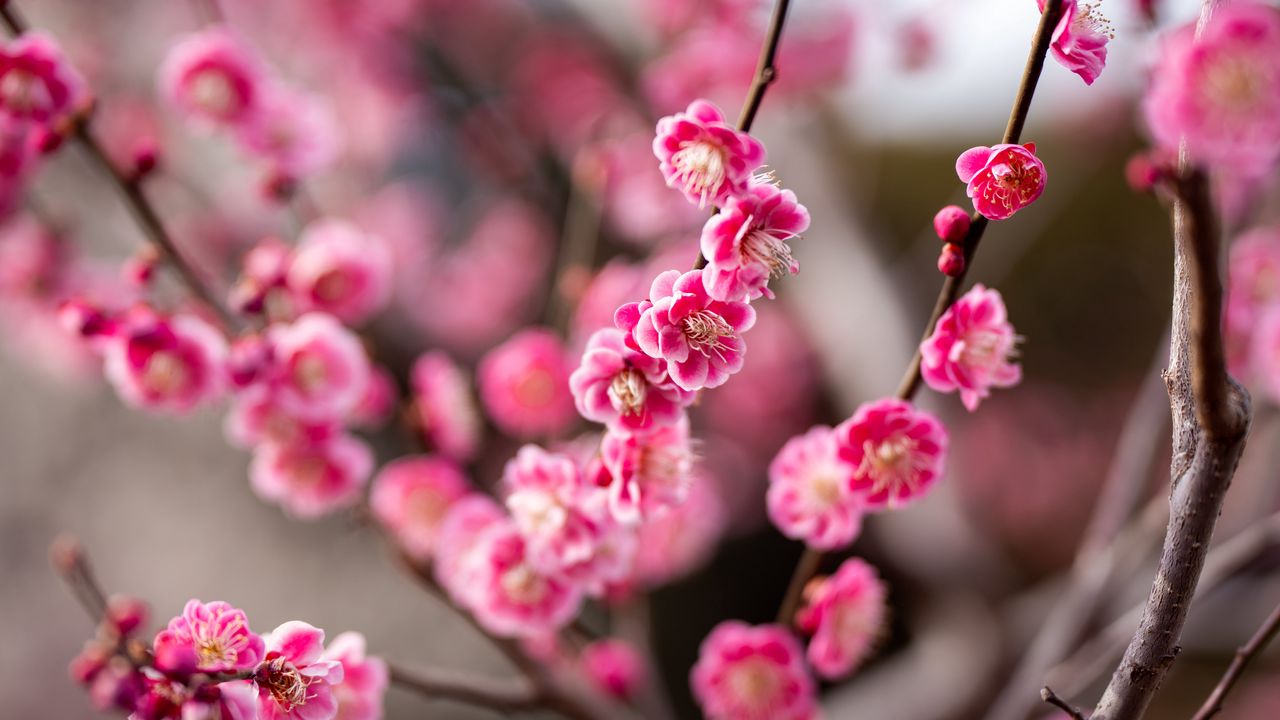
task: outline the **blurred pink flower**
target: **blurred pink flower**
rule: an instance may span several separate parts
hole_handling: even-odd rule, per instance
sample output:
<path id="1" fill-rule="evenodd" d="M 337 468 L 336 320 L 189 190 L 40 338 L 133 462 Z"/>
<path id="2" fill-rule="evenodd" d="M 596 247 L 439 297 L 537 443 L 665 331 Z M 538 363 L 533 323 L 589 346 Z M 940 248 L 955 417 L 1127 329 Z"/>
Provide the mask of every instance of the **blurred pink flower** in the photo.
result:
<path id="1" fill-rule="evenodd" d="M 971 412 L 976 410 L 980 401 L 988 396 L 991 387 L 1012 387 L 1021 381 L 1021 368 L 1010 361 L 1016 353 L 1017 336 L 1008 320 L 1005 306 L 1000 293 L 979 283 L 952 304 L 939 319 L 932 335 L 921 343 L 921 376 L 931 389 L 947 394 L 958 389 L 964 406 Z"/>
<path id="2" fill-rule="evenodd" d="M 377 428 L 383 426 L 397 409 L 398 391 L 395 379 L 386 367 L 379 365 L 371 365 L 371 374 L 364 393 L 360 401 L 354 409 L 348 419 L 354 425 L 367 428 Z"/>
<path id="3" fill-rule="evenodd" d="M 652 135 L 646 130 L 639 130 L 618 138 L 607 139 L 596 146 L 603 175 L 603 208 L 610 225 L 619 232 L 622 239 L 641 247 L 650 246 L 665 235 L 694 227 L 705 218 L 700 211 L 669 190 L 660 174 L 653 172 Z M 621 303 L 613 303 L 611 310 Z"/>
<path id="4" fill-rule="evenodd" d="M 696 99 L 685 112 L 661 118 L 652 148 L 660 163 L 660 169 L 669 187 L 682 191 L 688 200 L 700 207 L 723 204 L 728 198 L 743 194 L 754 171 L 765 162 L 764 146 L 748 134 L 740 132 L 726 122 L 720 110 L 709 102 Z"/>
<path id="5" fill-rule="evenodd" d="M 88 99 L 88 92 L 83 79 L 66 58 L 55 40 L 44 32 L 32 31 L 23 34 L 0 47 L 0 111 L 13 120 L 46 124 L 75 114 Z"/>
<path id="6" fill-rule="evenodd" d="M 1231 245 L 1229 252 L 1227 293 L 1225 308 L 1225 335 L 1228 359 L 1234 373 L 1244 376 L 1252 376 L 1257 373 L 1250 363 L 1252 339 L 1257 330 L 1259 320 L 1269 308 L 1280 304 L 1280 227 L 1267 226 L 1253 229 L 1238 237 Z"/>
<path id="7" fill-rule="evenodd" d="M 488 496 L 480 493 L 473 493 L 452 503 L 439 526 L 435 559 L 433 566 L 435 577 L 458 605 L 468 609 L 473 608 L 481 592 L 478 581 L 483 568 L 483 548 L 481 541 L 485 530 L 498 522 L 507 522 L 507 517 L 503 509 Z"/>
<path id="8" fill-rule="evenodd" d="M 851 488 L 863 498 L 869 510 L 892 509 L 901 507 L 922 497 L 940 477 L 944 469 L 949 437 L 944 426 L 932 415 L 896 398 L 887 398 L 862 404 L 852 416 L 836 428 L 841 458 L 855 468 Z"/>
<path id="9" fill-rule="evenodd" d="M 1267 398 L 1276 404 L 1280 404 L 1280 303 L 1273 303 L 1262 312 L 1254 328 L 1251 346 L 1250 365 L 1261 389 Z"/>
<path id="10" fill-rule="evenodd" d="M 324 632 L 304 622 L 290 621 L 279 626 L 267 636 L 266 660 L 253 678 L 259 689 L 259 720 L 332 720 L 337 717 L 338 704 L 333 688 L 344 681 L 344 666 L 340 661 L 323 657 Z"/>
<path id="11" fill-rule="evenodd" d="M 799 264 L 793 259 L 788 241 L 795 239 L 809 227 L 808 209 L 798 203 L 794 194 L 766 181 L 754 181 L 744 194 L 729 199 L 717 214 L 706 222 L 701 235 L 701 250 L 708 262 L 702 277 L 708 293 L 714 299 L 725 301 L 753 300 L 763 295 L 772 299 L 773 294 L 768 287 L 768 280 L 799 272 Z"/>
<path id="12" fill-rule="evenodd" d="M 633 699 L 648 682 L 647 671 L 644 660 L 639 653 L 631 644 L 616 638 L 606 638 L 592 642 L 581 650 L 580 660 L 584 675 L 601 691 L 611 696 L 624 700 Z"/>
<path id="13" fill-rule="evenodd" d="M 479 363 L 477 374 L 480 396 L 487 414 L 503 432 L 524 439 L 540 436 L 556 436 L 568 429 L 575 416 L 573 397 L 568 382 L 570 367 L 565 348 L 553 331 L 541 328 L 530 328 L 521 331 L 483 357 Z"/>
<path id="14" fill-rule="evenodd" d="M 268 162 L 274 172 L 292 180 L 308 177 L 331 166 L 340 154 L 343 138 L 334 111 L 325 98 L 272 83 L 259 87 L 255 110 L 237 124 L 237 139 L 248 152 Z"/>
<path id="15" fill-rule="evenodd" d="M 332 687 L 338 708 L 335 720 L 381 720 L 383 716 L 383 699 L 390 682 L 388 666 L 381 658 L 367 656 L 365 636 L 356 632 L 344 632 L 333 639 L 322 655 L 322 660 L 339 662 L 343 667 L 343 675 L 341 682 Z"/>
<path id="16" fill-rule="evenodd" d="M 226 340 L 219 331 L 195 315 L 181 314 L 166 318 L 145 307 L 138 307 L 123 315 L 118 331 L 104 346 L 104 369 L 106 376 L 126 403 L 137 408 L 173 412 L 184 412 L 218 397 L 224 389 L 226 382 L 224 364 L 227 352 Z"/>
<path id="17" fill-rule="evenodd" d="M 182 38 L 170 47 L 159 69 L 159 94 L 187 117 L 208 126 L 237 125 L 249 119 L 258 108 L 264 84 L 270 81 L 265 68 L 256 54 L 226 26 L 214 25 Z"/>
<path id="18" fill-rule="evenodd" d="M 621 257 L 612 259 L 599 269 L 587 284 L 579 297 L 572 324 L 575 346 L 584 346 L 592 334 L 601 328 L 613 326 L 616 309 L 646 291 L 647 276 L 644 268 Z"/>
<path id="19" fill-rule="evenodd" d="M 575 585 L 539 571 L 528 559 L 526 542 L 511 521 L 498 521 L 484 529 L 475 549 L 479 563 L 474 579 L 476 586 L 471 596 L 473 613 L 480 625 L 490 632 L 501 637 L 520 637 L 543 634 L 560 628 L 576 615 L 582 600 L 581 590 Z"/>
<path id="20" fill-rule="evenodd" d="M 817 426 L 789 441 L 769 466 L 770 487 L 767 496 L 768 516 L 786 537 L 802 540 L 810 547 L 821 550 L 831 550 L 847 546 L 859 535 L 864 506 L 862 497 L 853 490 L 851 482 L 856 468 L 840 457 L 840 449 L 835 431 L 825 426 Z"/>
<path id="21" fill-rule="evenodd" d="M 250 469 L 251 486 L 261 499 L 281 505 L 288 514 L 303 519 L 315 519 L 352 505 L 359 499 L 360 490 L 368 481 L 374 462 L 372 451 L 363 441 L 346 435 L 337 435 L 318 442 L 300 442 L 282 445 L 266 443 L 256 447 Z"/>
<path id="22" fill-rule="evenodd" d="M 642 589 L 653 588 L 675 580 L 696 570 L 710 559 L 723 533 L 727 521 L 725 504 L 707 476 L 697 475 L 690 481 L 687 494 L 682 503 L 640 524 L 635 563 L 632 576 L 632 581 Z"/>
<path id="23" fill-rule="evenodd" d="M 1044 165 L 1035 155 L 1034 142 L 1022 145 L 1002 144 L 992 147 L 980 146 L 969 149 L 960 155 L 956 163 L 956 170 L 961 181 L 967 183 L 967 193 L 979 213 L 991 220 L 1004 220 L 1035 201 L 1043 192 L 1047 176 Z"/>
<path id="24" fill-rule="evenodd" d="M 298 416 L 313 419 L 343 419 L 353 412 L 365 394 L 371 371 L 369 361 L 359 338 L 330 315 L 310 312 L 290 324 L 277 324 L 267 328 L 267 338 L 274 354 L 275 368 L 272 378 L 276 396 L 284 409 Z"/>
<path id="25" fill-rule="evenodd" d="M 627 432 L 645 431 L 675 423 L 683 416 L 683 408 L 693 401 L 693 394 L 675 385 L 668 379 L 665 362 L 649 356 L 625 343 L 626 334 L 615 328 L 602 328 L 594 333 L 589 340 L 580 365 L 570 376 L 569 383 L 579 413 L 585 418 Z"/>
<path id="26" fill-rule="evenodd" d="M 550 453 L 534 445 L 525 445 L 505 466 L 502 479 L 506 494 L 505 501 L 515 526 L 525 540 L 525 552 L 530 563 L 544 573 L 559 573 L 569 566 L 589 560 L 595 552 L 602 529 L 587 505 L 590 493 L 600 492 L 598 488 L 587 485 L 573 460 L 564 455 Z"/>
<path id="27" fill-rule="evenodd" d="M 438 452 L 456 461 L 467 461 L 473 457 L 479 444 L 481 431 L 481 418 L 475 404 L 467 377 L 448 355 L 440 351 L 431 351 L 420 356 L 414 363 L 410 378 L 417 417 L 426 440 Z"/>
<path id="28" fill-rule="evenodd" d="M 395 538 L 401 549 L 411 557 L 422 562 L 429 562 L 435 554 L 441 524 L 453 503 L 470 493 L 470 484 L 457 466 L 443 459 L 422 455 L 401 457 L 385 465 L 374 478 L 369 500 L 370 509 L 376 519 Z"/>
<path id="29" fill-rule="evenodd" d="M 251 631 L 245 612 L 222 601 L 206 603 L 193 599 L 186 603 L 182 614 L 171 619 L 166 628 L 157 634 L 154 644 L 157 657 L 171 656 L 169 647 L 178 647 L 194 651 L 196 664 L 195 669 L 210 673 L 233 672 L 256 669 L 263 660 L 265 652 L 263 639 Z"/>
<path id="30" fill-rule="evenodd" d="M 608 475 L 608 501 L 610 512 L 620 523 L 635 524 L 657 516 L 683 502 L 688 492 L 694 458 L 687 418 L 681 417 L 677 423 L 641 434 L 609 429 L 601 443 L 601 458 Z"/>
<path id="31" fill-rule="evenodd" d="M 798 614 L 795 622 L 801 630 L 813 636 L 809 644 L 807 654 L 810 664 L 820 676 L 832 680 L 838 680 L 848 675 L 864 661 L 885 629 L 887 610 L 885 602 L 886 590 L 875 569 L 861 559 L 852 558 L 843 562 L 833 576 L 812 580 L 805 590 L 805 604 Z"/>
<path id="32" fill-rule="evenodd" d="M 726 621 L 718 625 L 702 643 L 698 660 L 691 672 L 691 683 L 694 695 L 708 720 L 809 720 L 819 716 L 815 685 L 804 664 L 802 649 L 794 635 L 780 625 L 749 626 L 739 621 Z"/>
<path id="33" fill-rule="evenodd" d="M 1086 2 L 1082 4 L 1074 0 L 1065 0 L 1060 20 L 1054 31 L 1050 48 L 1054 57 L 1061 65 L 1079 76 L 1087 85 L 1091 85 L 1101 73 L 1106 63 L 1108 42 L 1115 36 L 1108 20 L 1102 15 L 1098 4 Z M 1036 0 L 1041 14 L 1045 9 L 1045 0 Z"/>
<path id="34" fill-rule="evenodd" d="M 356 324 L 368 319 L 386 306 L 392 291 L 392 257 L 386 243 L 379 237 L 366 233 L 349 222 L 332 219 L 322 219 L 308 224 L 301 233 L 286 274 L 286 282 L 301 312 L 316 311 L 329 313 L 345 323 Z"/>

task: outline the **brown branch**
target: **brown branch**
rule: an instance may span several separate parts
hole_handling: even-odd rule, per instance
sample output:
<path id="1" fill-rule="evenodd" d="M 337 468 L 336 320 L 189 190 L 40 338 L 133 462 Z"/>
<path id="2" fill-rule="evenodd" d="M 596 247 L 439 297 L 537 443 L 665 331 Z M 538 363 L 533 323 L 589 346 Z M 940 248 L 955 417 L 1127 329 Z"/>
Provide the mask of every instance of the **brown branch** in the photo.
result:
<path id="1" fill-rule="evenodd" d="M 98 582 L 83 547 L 77 538 L 69 535 L 63 535 L 56 538 L 50 547 L 50 560 L 53 568 L 94 623 L 101 623 L 105 617 L 108 601 L 104 591 Z"/>
<path id="2" fill-rule="evenodd" d="M 445 670 L 411 670 L 388 663 L 391 683 L 419 693 L 433 700 L 448 700 L 491 709 L 505 713 L 531 711 L 542 707 L 543 700 L 535 689 L 531 687 L 466 676 Z"/>
<path id="3" fill-rule="evenodd" d="M 1060 697 L 1048 686 L 1043 686 L 1040 691 L 1041 698 L 1044 702 L 1054 706 L 1063 711 L 1074 720 L 1086 720 L 1081 710 L 1072 706 Z"/>
<path id="4" fill-rule="evenodd" d="M 1240 678 L 1249 662 L 1268 645 L 1280 630 L 1280 605 L 1277 606 L 1244 646 L 1239 648 L 1226 672 L 1203 705 L 1191 720 L 1208 720 L 1222 710 L 1224 699 Z"/>

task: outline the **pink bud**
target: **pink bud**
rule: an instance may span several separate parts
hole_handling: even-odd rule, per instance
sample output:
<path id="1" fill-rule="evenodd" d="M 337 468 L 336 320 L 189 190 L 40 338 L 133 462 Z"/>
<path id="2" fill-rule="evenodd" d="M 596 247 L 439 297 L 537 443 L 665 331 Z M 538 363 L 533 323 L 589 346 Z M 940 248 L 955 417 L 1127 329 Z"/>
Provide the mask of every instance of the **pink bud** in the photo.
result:
<path id="1" fill-rule="evenodd" d="M 153 139 L 146 138 L 139 141 L 134 148 L 132 163 L 133 168 L 132 175 L 132 180 L 136 182 L 141 180 L 153 172 L 158 167 L 160 156 L 159 148 Z"/>
<path id="2" fill-rule="evenodd" d="M 104 624 L 116 637 L 127 638 L 148 622 L 150 609 L 146 602 L 138 598 L 127 596 L 114 596 L 109 599 L 105 613 Z"/>
<path id="3" fill-rule="evenodd" d="M 74 334 L 87 338 L 112 334 L 116 330 L 117 322 L 105 314 L 99 309 L 80 298 L 70 298 L 62 303 L 58 311 L 58 318 L 63 327 Z M 59 545 L 55 544 L 50 552 L 56 566 L 61 558 Z"/>
<path id="4" fill-rule="evenodd" d="M 64 134 L 55 128 L 52 127 L 40 126 L 33 131 L 30 141 L 40 155 L 46 155 L 51 154 L 61 147 L 65 138 Z"/>
<path id="5" fill-rule="evenodd" d="M 950 244 L 946 244 L 943 248 L 938 260 L 938 270 L 949 277 L 955 277 L 960 275 L 965 269 L 965 261 L 962 249 L 958 245 Z"/>
<path id="6" fill-rule="evenodd" d="M 154 664 L 157 669 L 174 678 L 184 678 L 195 672 L 199 667 L 199 658 L 195 650 L 190 643 L 174 642 L 156 642 L 154 648 Z"/>
<path id="7" fill-rule="evenodd" d="M 968 213 L 958 206 L 954 205 L 948 205 L 940 210 L 935 216 L 933 222 L 935 231 L 940 239 L 947 243 L 958 244 L 962 243 L 970 228 L 970 218 Z"/>
<path id="8" fill-rule="evenodd" d="M 587 677 L 601 690 L 609 695 L 622 699 L 634 697 L 647 681 L 645 665 L 640 655 L 631 645 L 616 639 L 604 639 L 593 642 L 583 649 L 581 656 L 583 669 Z"/>
<path id="9" fill-rule="evenodd" d="M 138 699 L 145 690 L 142 677 L 125 659 L 117 656 L 111 659 L 96 675 L 89 691 L 91 701 L 96 708 L 103 711 L 118 709 L 130 712 L 136 707 Z"/>
<path id="10" fill-rule="evenodd" d="M 1130 157 L 1125 166 L 1125 178 L 1130 188 L 1136 193 L 1147 193 L 1152 191 L 1155 186 L 1164 176 L 1164 171 L 1158 161 L 1153 157 L 1152 153 L 1141 152 Z"/>
<path id="11" fill-rule="evenodd" d="M 158 253 L 149 245 L 143 247 L 126 261 L 122 267 L 122 273 L 125 281 L 135 288 L 142 289 L 146 288 L 154 277 L 159 261 Z"/>
<path id="12" fill-rule="evenodd" d="M 297 188 L 296 178 L 279 172 L 272 172 L 263 182 L 261 189 L 264 198 L 271 202 L 285 203 L 291 199 Z"/>
<path id="13" fill-rule="evenodd" d="M 84 685 L 90 684 L 105 666 L 112 656 L 112 651 L 96 640 L 89 640 L 81 651 L 69 664 L 69 673 L 74 682 Z"/>

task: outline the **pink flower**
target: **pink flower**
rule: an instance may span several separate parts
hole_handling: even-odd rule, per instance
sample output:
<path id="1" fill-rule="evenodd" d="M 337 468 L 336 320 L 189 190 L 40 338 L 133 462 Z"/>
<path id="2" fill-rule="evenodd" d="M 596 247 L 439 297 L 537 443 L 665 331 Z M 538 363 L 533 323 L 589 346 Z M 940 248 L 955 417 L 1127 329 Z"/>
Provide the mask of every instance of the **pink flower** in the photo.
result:
<path id="1" fill-rule="evenodd" d="M 134 407 L 173 412 L 183 412 L 216 398 L 225 388 L 224 364 L 227 352 L 226 340 L 216 329 L 195 315 L 181 314 L 166 319 L 145 306 L 126 313 L 117 332 L 104 346 L 104 372 L 125 402 Z"/>
<path id="2" fill-rule="evenodd" d="M 1190 156 L 1198 162 L 1224 166 L 1250 174 L 1265 172 L 1280 156 L 1280 11 L 1264 4 L 1241 1 L 1221 5 L 1214 13 L 1197 40 L 1193 22 L 1164 38 L 1144 103 L 1146 120 L 1158 144 L 1175 153 L 1184 138 Z"/>
<path id="3" fill-rule="evenodd" d="M 303 442 L 281 445 L 266 443 L 256 448 L 250 468 L 250 478 L 253 489 L 263 500 L 280 504 L 288 514 L 305 519 L 314 519 L 351 505 L 358 500 L 361 489 L 368 480 L 374 464 L 372 452 L 363 441 L 344 435 L 337 435 L 320 442 Z"/>
<path id="4" fill-rule="evenodd" d="M 1261 314 L 1258 322 L 1254 328 L 1250 356 L 1251 366 L 1258 379 L 1258 383 L 1263 393 L 1274 402 L 1280 403 L 1280 304 L 1272 304 Z"/>
<path id="5" fill-rule="evenodd" d="M 632 433 L 610 430 L 601 441 L 601 458 L 607 473 L 609 508 L 614 518 L 623 523 L 636 524 L 682 503 L 688 493 L 693 462 L 688 420 L 683 416 L 676 424 L 659 428 L 647 433 Z"/>
<path id="6" fill-rule="evenodd" d="M 187 117 L 213 125 L 236 125 L 245 121 L 257 110 L 263 86 L 267 81 L 266 72 L 256 54 L 244 44 L 225 26 L 215 25 L 183 38 L 171 46 L 159 70 L 160 94 Z"/>
<path id="7" fill-rule="evenodd" d="M 215 685 L 203 685 L 194 690 L 165 676 L 148 672 L 144 674 L 146 691 L 138 700 L 129 720 L 259 720 L 258 687 L 249 680 L 223 682 Z"/>
<path id="8" fill-rule="evenodd" d="M 1249 366 L 1251 339 L 1257 329 L 1259 320 L 1270 307 L 1280 302 L 1280 227 L 1264 227 L 1251 230 L 1237 238 L 1231 245 L 1229 255 L 1227 293 L 1225 313 L 1225 330 L 1228 359 L 1233 372 L 1245 375 L 1251 374 Z"/>
<path id="9" fill-rule="evenodd" d="M 300 443 L 320 443 L 335 435 L 341 427 L 333 419 L 311 420 L 297 417 L 284 409 L 268 388 L 256 386 L 237 395 L 224 421 L 224 433 L 230 443 L 240 448 L 249 449 L 268 442 L 278 445 L 286 445 Z"/>
<path id="10" fill-rule="evenodd" d="M 290 621 L 279 626 L 268 635 L 265 661 L 256 674 L 254 679 L 259 689 L 260 720 L 332 720 L 337 717 L 338 704 L 333 687 L 344 681 L 344 665 L 336 659 L 323 659 L 324 632 L 304 622 Z"/>
<path id="11" fill-rule="evenodd" d="M 170 620 L 168 627 L 157 634 L 154 644 L 157 657 L 169 656 L 168 647 L 195 651 L 196 669 L 208 673 L 237 672 L 256 669 L 264 658 L 264 640 L 251 631 L 245 612 L 219 600 L 206 604 L 193 598 L 185 604 L 182 614 Z"/>
<path id="12" fill-rule="evenodd" d="M 275 324 L 267 329 L 267 339 L 273 349 L 276 367 L 274 387 L 282 407 L 298 416 L 310 418 L 345 418 L 358 406 L 365 393 L 371 370 L 369 360 L 358 338 L 331 316 L 321 313 L 308 313 L 290 324 Z"/>
<path id="13" fill-rule="evenodd" d="M 291 179 L 303 178 L 329 167 L 337 158 L 342 145 L 342 137 L 334 111 L 324 98 L 273 84 L 259 87 L 256 109 L 237 125 L 237 139 L 251 153 L 268 161 L 275 172 Z"/>
<path id="14" fill-rule="evenodd" d="M 367 656 L 365 636 L 356 632 L 345 632 L 334 638 L 321 656 L 323 660 L 335 661 L 341 664 L 343 671 L 342 681 L 332 689 L 339 706 L 334 720 L 381 720 L 383 716 L 383 699 L 389 683 L 389 672 L 386 663 L 380 658 Z"/>
<path id="15" fill-rule="evenodd" d="M 576 585 L 539 571 L 528 557 L 526 541 L 511 521 L 495 522 L 484 530 L 476 549 L 479 564 L 474 578 L 475 588 L 470 594 L 475 618 L 486 630 L 501 637 L 520 637 L 544 634 L 562 627 L 577 613 L 582 599 L 582 592 Z"/>
<path id="16" fill-rule="evenodd" d="M 15 120 L 47 124 L 57 119 L 70 116 L 80 109 L 77 105 L 86 101 L 87 91 L 79 74 L 70 64 L 53 38 L 41 32 L 26 32 L 0 49 L 0 112 Z"/>
<path id="17" fill-rule="evenodd" d="M 366 428 L 378 428 L 385 424 L 392 414 L 397 410 L 398 390 L 395 379 L 386 367 L 379 365 L 371 365 L 371 374 L 360 402 L 353 410 L 349 418 L 353 425 Z"/>
<path id="18" fill-rule="evenodd" d="M 920 498 L 942 474 L 948 445 L 948 435 L 943 425 L 932 415 L 896 398 L 887 398 L 862 404 L 852 416 L 835 429 L 842 459 L 853 466 L 852 489 L 863 497 L 868 509 L 894 509 Z"/>
<path id="19" fill-rule="evenodd" d="M 359 323 L 386 307 L 392 291 L 392 259 L 389 249 L 381 238 L 367 234 L 348 222 L 325 218 L 309 224 L 302 232 L 286 276 L 287 285 L 294 296 L 300 312 L 317 311 L 328 313 L 349 324 Z"/>
<path id="20" fill-rule="evenodd" d="M 841 458 L 836 433 L 829 427 L 817 426 L 787 442 L 770 465 L 767 504 L 770 518 L 783 534 L 790 538 L 802 540 L 814 549 L 831 550 L 849 545 L 860 533 L 864 502 L 849 484 L 856 468 Z"/>
<path id="21" fill-rule="evenodd" d="M 574 417 L 573 398 L 568 386 L 570 370 L 564 346 L 551 330 L 534 328 L 522 331 L 481 358 L 477 374 L 481 399 L 488 414 L 502 431 L 520 438 L 557 435 L 567 429 Z"/>
<path id="22" fill-rule="evenodd" d="M 448 355 L 438 350 L 422 354 L 415 362 L 411 372 L 411 382 L 418 421 L 428 443 L 442 454 L 459 462 L 472 459 L 479 444 L 482 421 L 476 406 L 467 377 Z"/>
<path id="23" fill-rule="evenodd" d="M 644 660 L 636 649 L 627 642 L 613 638 L 605 638 L 591 643 L 581 650 L 580 661 L 584 674 L 599 690 L 611 696 L 624 700 L 633 699 L 648 682 L 647 671 Z"/>
<path id="24" fill-rule="evenodd" d="M 870 653 L 886 622 L 885 587 L 874 568 L 860 559 L 852 558 L 843 563 L 833 576 L 812 581 L 805 591 L 806 604 L 798 613 L 796 620 L 798 628 L 812 635 L 807 652 L 810 665 L 824 678 L 837 680 L 851 673 Z"/>
<path id="25" fill-rule="evenodd" d="M 626 431 L 643 431 L 676 423 L 683 415 L 683 409 L 695 396 L 671 383 L 667 375 L 665 362 L 649 356 L 626 344 L 626 335 L 615 328 L 602 328 L 594 333 L 588 341 L 580 366 L 570 375 L 569 383 L 578 411 L 584 418 Z"/>
<path id="26" fill-rule="evenodd" d="M 1109 22 L 1100 12 L 1098 5 L 1091 3 L 1080 4 L 1075 0 L 1064 0 L 1060 20 L 1054 31 L 1050 48 L 1054 57 L 1062 66 L 1081 77 L 1087 85 L 1091 85 L 1102 72 L 1107 56 L 1107 44 L 1115 35 Z M 1037 0 L 1041 14 L 1045 9 L 1045 0 Z"/>
<path id="27" fill-rule="evenodd" d="M 480 542 L 484 537 L 484 531 L 497 523 L 507 521 L 507 517 L 501 507 L 486 495 L 475 493 L 453 502 L 441 523 L 437 538 L 436 556 L 433 566 L 436 578 L 458 605 L 470 609 L 480 595 L 478 579 L 484 566 L 484 547 Z"/>
<path id="28" fill-rule="evenodd" d="M 963 404 L 971 412 L 977 408 L 980 401 L 988 396 L 991 387 L 1011 387 L 1021 381 L 1021 368 L 1011 362 L 1018 338 L 1007 318 L 1006 308 L 999 292 L 978 284 L 951 305 L 939 320 L 932 335 L 921 343 L 921 375 L 930 388 L 943 393 L 959 390 Z"/>
<path id="29" fill-rule="evenodd" d="M 452 503 L 469 493 L 469 483 L 458 468 L 449 461 L 428 456 L 409 456 L 396 459 L 383 467 L 374 480 L 369 500 L 370 508 L 374 516 L 396 539 L 401 548 L 410 556 L 422 562 L 429 562 L 434 554 L 441 524 Z"/>
<path id="30" fill-rule="evenodd" d="M 717 626 L 702 643 L 698 660 L 691 671 L 691 683 L 695 697 L 708 720 L 808 720 L 818 716 L 814 682 L 805 669 L 801 647 L 789 630 L 777 625 L 749 626 L 739 621 L 726 621 Z"/>
<path id="31" fill-rule="evenodd" d="M 599 489 L 587 485 L 573 460 L 563 455 L 550 453 L 534 445 L 526 445 L 519 450 L 515 458 L 507 463 L 503 473 L 503 482 L 507 492 L 506 503 L 516 527 L 526 541 L 526 551 L 529 561 L 545 572 L 556 573 L 569 566 L 589 560 L 595 551 L 601 529 L 585 505 L 591 492 Z"/>
<path id="32" fill-rule="evenodd" d="M 681 274 L 675 270 L 669 270 L 658 275 L 652 283 L 649 300 L 622 306 L 616 313 L 615 322 L 620 329 L 631 334 L 638 348 L 652 357 L 665 360 L 670 378 L 681 388 L 690 391 L 717 387 L 742 368 L 746 346 L 740 335 L 754 326 L 756 313 L 746 302 L 726 302 L 713 299 L 707 293 L 701 271 L 692 271 Z"/>
<path id="33" fill-rule="evenodd" d="M 726 201 L 720 212 L 706 222 L 701 234 L 701 250 L 709 263 L 702 277 L 709 295 L 717 300 L 730 301 L 752 300 L 762 295 L 772 298 L 773 294 L 768 287 L 769 280 L 798 272 L 799 266 L 792 256 L 788 241 L 797 237 L 809 227 L 808 209 L 798 203 L 794 194 L 768 182 L 754 182 L 743 194 Z"/>
<path id="34" fill-rule="evenodd" d="M 745 193 L 752 173 L 763 164 L 766 155 L 763 145 L 746 133 L 740 132 L 728 124 L 719 108 L 704 100 L 694 100 L 686 111 L 662 118 L 658 123 L 652 149 L 660 162 L 660 169 L 669 187 L 681 190 L 689 201 L 701 208 L 709 204 L 720 205 L 729 198 Z"/>
<path id="35" fill-rule="evenodd" d="M 696 477 L 690 484 L 687 496 L 681 504 L 640 524 L 638 531 L 637 552 L 632 573 L 632 582 L 642 588 L 652 588 L 665 584 L 690 573 L 703 566 L 712 556 L 727 524 L 727 514 L 724 501 L 707 477 Z"/>
<path id="36" fill-rule="evenodd" d="M 1035 201 L 1043 192 L 1046 180 L 1046 172 L 1043 164 L 1035 155 L 1035 143 L 1022 145 L 1002 144 L 991 147 L 979 146 L 966 151 L 957 158 L 956 170 L 961 181 L 967 183 L 967 193 L 979 213 L 992 220 L 1003 220 Z"/>

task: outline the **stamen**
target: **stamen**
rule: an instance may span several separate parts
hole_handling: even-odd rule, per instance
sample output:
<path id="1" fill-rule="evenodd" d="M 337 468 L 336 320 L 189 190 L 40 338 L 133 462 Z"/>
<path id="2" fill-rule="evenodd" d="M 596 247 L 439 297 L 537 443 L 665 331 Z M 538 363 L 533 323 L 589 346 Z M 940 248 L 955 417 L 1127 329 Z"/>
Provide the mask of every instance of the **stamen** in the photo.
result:
<path id="1" fill-rule="evenodd" d="M 734 330 L 723 318 L 716 314 L 702 310 L 687 315 L 682 322 L 682 328 L 689 344 L 695 349 L 705 354 L 714 353 L 719 354 L 727 348 L 720 338 L 733 336 Z"/>
<path id="2" fill-rule="evenodd" d="M 705 141 L 685 142 L 672 156 L 672 163 L 678 171 L 677 176 L 685 192 L 700 197 L 699 206 L 705 207 L 709 198 L 713 198 L 725 181 L 727 175 L 723 148 Z"/>
<path id="3" fill-rule="evenodd" d="M 643 409 L 647 393 L 648 382 L 640 372 L 633 368 L 626 368 L 615 375 L 608 391 L 608 395 L 614 409 L 623 414 L 629 416 L 639 415 Z"/>

